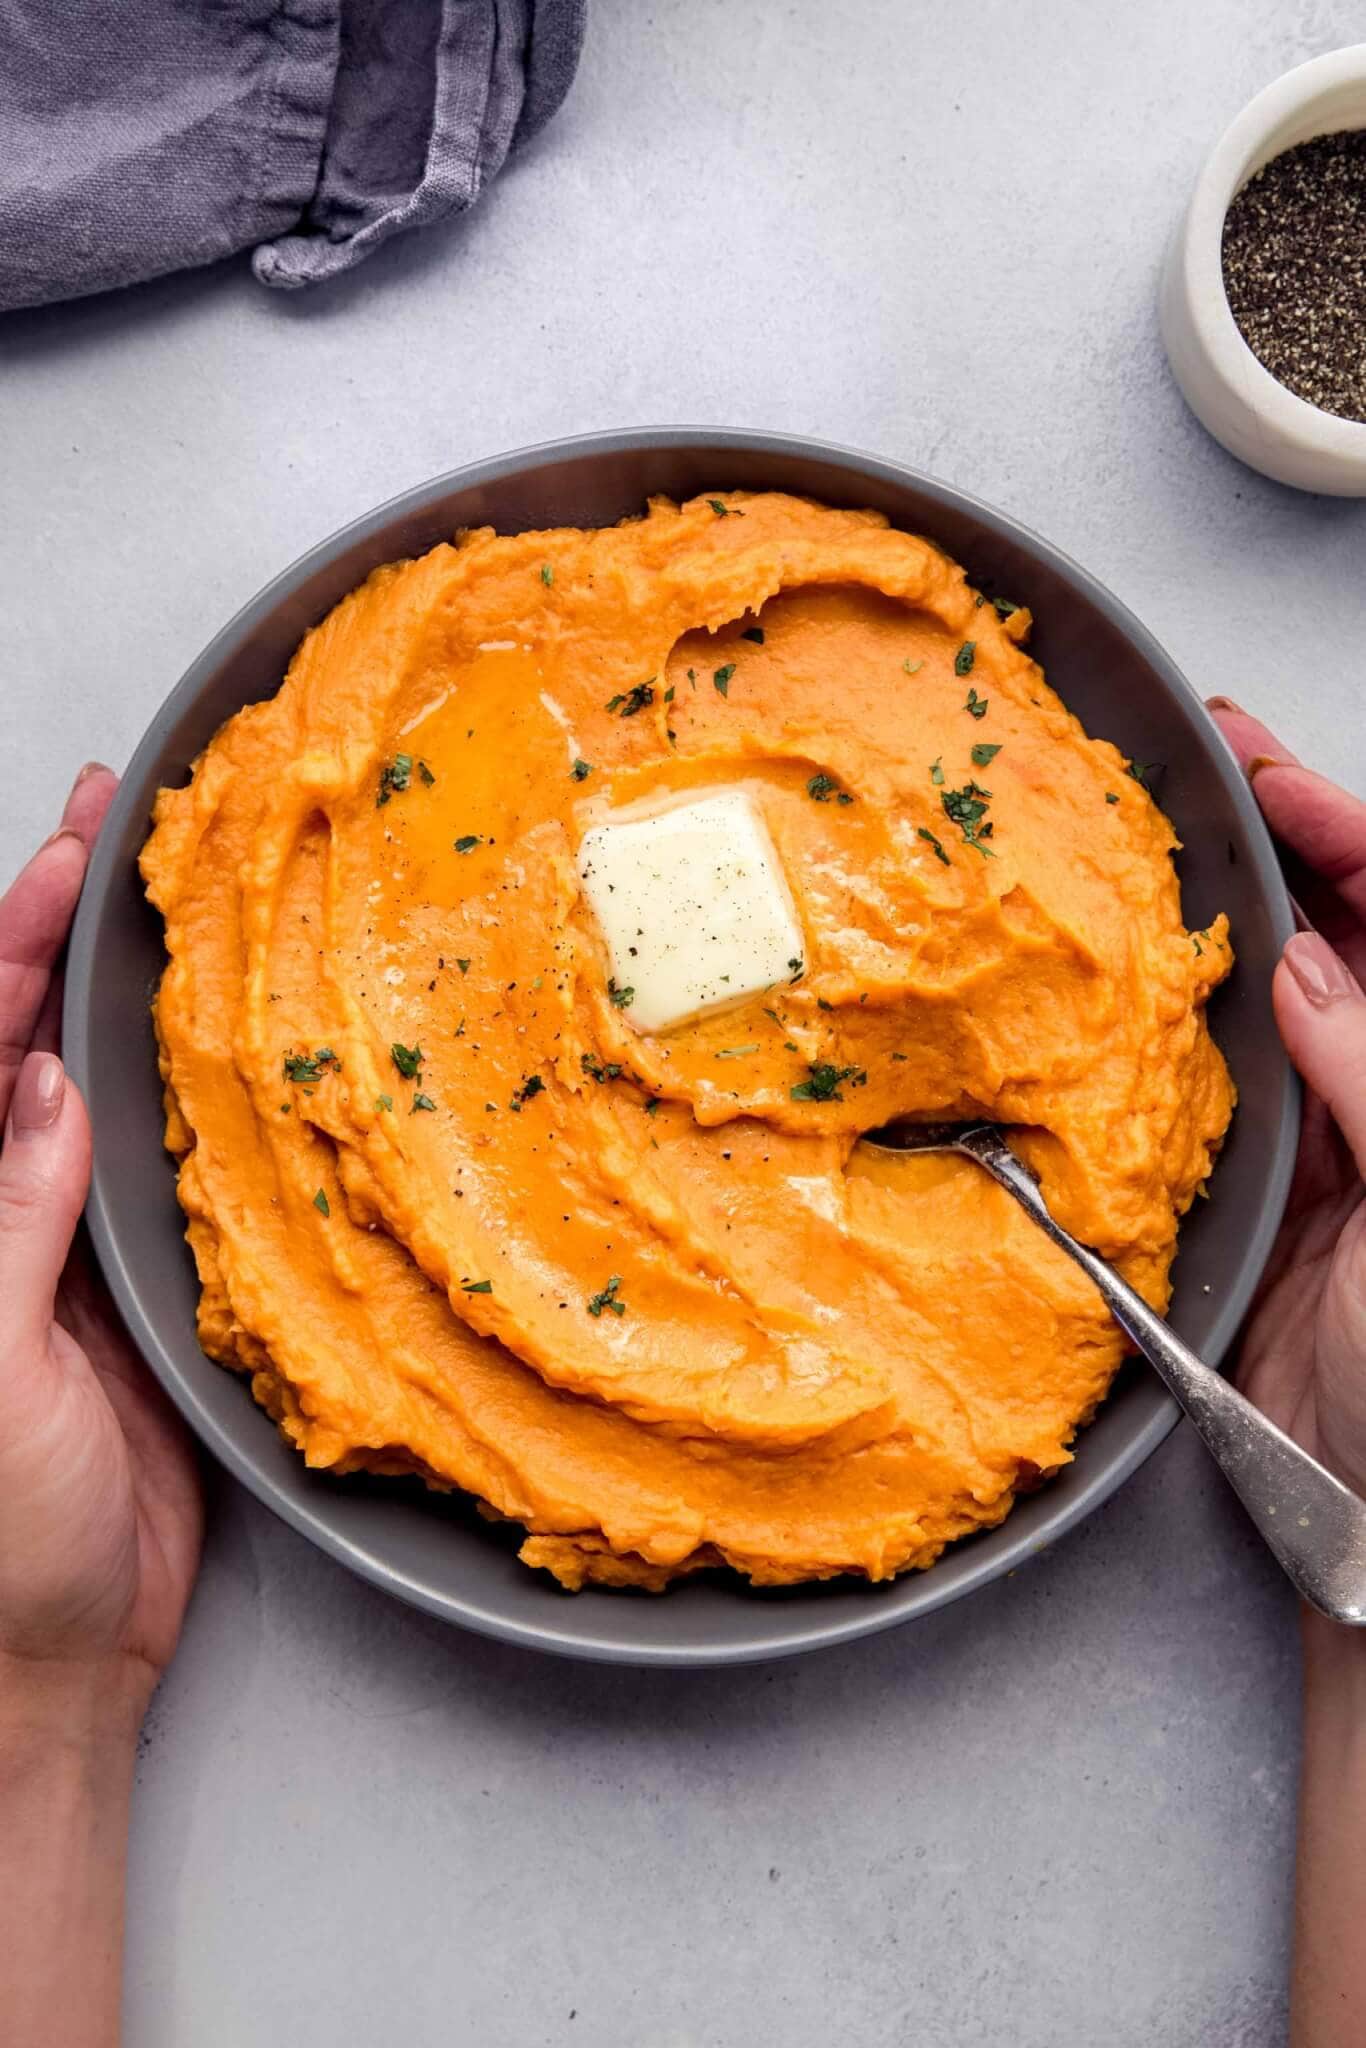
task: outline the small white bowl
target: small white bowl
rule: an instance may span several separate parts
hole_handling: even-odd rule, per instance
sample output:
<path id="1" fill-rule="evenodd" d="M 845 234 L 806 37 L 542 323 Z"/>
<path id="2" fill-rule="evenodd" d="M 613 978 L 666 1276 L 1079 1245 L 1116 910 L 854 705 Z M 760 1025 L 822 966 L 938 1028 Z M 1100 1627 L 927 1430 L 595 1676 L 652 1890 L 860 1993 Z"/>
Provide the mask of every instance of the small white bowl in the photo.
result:
<path id="1" fill-rule="evenodd" d="M 1197 418 L 1233 455 L 1270 477 L 1305 490 L 1342 496 L 1366 496 L 1366 425 L 1330 415 L 1293 394 L 1262 365 L 1242 337 L 1228 304 L 1222 273 L 1222 232 L 1229 204 L 1248 179 L 1277 154 L 1319 135 L 1366 126 L 1366 43 L 1322 55 L 1286 73 L 1256 96 L 1233 121 L 1208 158 L 1169 251 L 1161 285 L 1160 316 L 1164 343 L 1175 378 Z"/>

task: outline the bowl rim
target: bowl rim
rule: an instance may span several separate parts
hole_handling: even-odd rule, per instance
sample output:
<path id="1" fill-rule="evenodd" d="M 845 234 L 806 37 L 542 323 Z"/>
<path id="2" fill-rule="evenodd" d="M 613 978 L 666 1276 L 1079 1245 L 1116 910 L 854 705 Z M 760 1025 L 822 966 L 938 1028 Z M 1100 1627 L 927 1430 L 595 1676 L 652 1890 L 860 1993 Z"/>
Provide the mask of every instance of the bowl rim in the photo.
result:
<path id="1" fill-rule="evenodd" d="M 325 1497 L 296 1501 L 211 1412 L 144 1312 L 139 1290 L 122 1257 L 105 1166 L 97 1151 L 85 1214 L 100 1267 L 134 1344 L 201 1444 L 264 1505 L 334 1560 L 406 1603 L 495 1640 L 588 1661 L 657 1668 L 689 1668 L 765 1661 L 847 1643 L 935 1610 L 1002 1577 L 1072 1530 L 1121 1487 L 1170 1434 L 1182 1412 L 1166 1393 L 1121 1455 L 1086 1475 L 1036 1530 L 1006 1522 L 989 1532 L 994 1543 L 953 1578 L 909 1572 L 849 1620 L 822 1620 L 819 1607 L 778 1641 L 761 1633 L 717 1642 L 624 1640 L 620 1629 L 562 1631 L 550 1620 L 528 1624 L 462 1595 L 438 1592 L 330 1524 Z M 856 448 L 793 434 L 733 428 L 641 426 L 566 437 L 475 460 L 402 492 L 318 541 L 250 598 L 204 647 L 152 717 L 126 768 L 91 858 L 68 950 L 62 1029 L 67 1068 L 85 1096 L 91 1070 L 91 1000 L 101 905 L 117 874 L 119 844 L 166 736 L 228 656 L 299 586 L 338 555 L 459 492 L 576 457 L 696 449 L 816 460 L 850 475 L 851 501 L 861 478 L 912 490 L 1027 548 L 1076 587 L 1133 645 L 1179 700 L 1217 732 L 1199 695 L 1149 630 L 1102 582 L 1022 522 L 922 471 Z M 1243 1253 L 1243 1285 L 1229 1291 L 1203 1348 L 1217 1364 L 1236 1334 L 1283 1218 L 1297 1151 L 1302 1090 L 1289 1060 L 1264 1201 Z M 1256 881 L 1279 945 L 1296 929 L 1288 892 L 1256 800 L 1220 734 L 1216 761 L 1253 853 Z"/>
<path id="2" fill-rule="evenodd" d="M 1184 232 L 1183 278 L 1193 326 L 1212 369 L 1236 400 L 1312 458 L 1366 465 L 1366 424 L 1325 412 L 1283 385 L 1252 350 L 1233 316 L 1223 276 L 1222 243 L 1224 222 L 1233 200 L 1252 175 L 1293 143 L 1266 144 L 1298 116 L 1356 87 L 1361 96 L 1360 122 L 1350 124 L 1333 121 L 1316 133 L 1333 133 L 1348 125 L 1366 126 L 1366 42 L 1323 53 L 1281 74 L 1248 101 L 1219 136 L 1200 170 L 1190 200 Z"/>

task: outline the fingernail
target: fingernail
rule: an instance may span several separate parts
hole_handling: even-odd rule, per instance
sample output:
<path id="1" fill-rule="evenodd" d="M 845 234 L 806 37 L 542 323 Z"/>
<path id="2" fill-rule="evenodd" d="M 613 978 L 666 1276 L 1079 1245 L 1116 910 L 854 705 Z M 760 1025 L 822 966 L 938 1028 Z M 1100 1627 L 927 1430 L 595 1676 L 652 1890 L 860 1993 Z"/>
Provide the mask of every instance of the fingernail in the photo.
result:
<path id="1" fill-rule="evenodd" d="M 62 1062 L 56 1055 L 43 1052 L 30 1052 L 21 1066 L 11 1101 L 11 1120 L 13 1132 L 20 1137 L 48 1129 L 58 1117 L 65 1091 L 65 1074 Z"/>
<path id="2" fill-rule="evenodd" d="M 1336 952 L 1317 932 L 1305 932 L 1294 935 L 1285 945 L 1283 957 L 1306 999 L 1317 1007 L 1327 1007 L 1334 1002 L 1361 992 L 1353 976 Z"/>
<path id="3" fill-rule="evenodd" d="M 1259 754 L 1250 758 L 1246 766 L 1245 773 L 1249 783 L 1253 782 L 1258 774 L 1267 768 L 1293 765 L 1278 757 L 1265 754 Z"/>
<path id="4" fill-rule="evenodd" d="M 90 760 L 80 770 L 76 778 L 76 785 L 78 786 L 91 776 L 100 773 L 111 773 L 112 771 L 107 765 L 98 760 Z"/>
<path id="5" fill-rule="evenodd" d="M 68 838 L 73 839 L 84 845 L 81 835 L 71 827 L 60 827 L 51 834 L 42 844 L 39 851 L 45 850 L 59 841 Z"/>
<path id="6" fill-rule="evenodd" d="M 1243 708 L 1234 700 L 1224 695 L 1215 695 L 1209 697 L 1205 700 L 1207 708 L 1213 710 L 1231 711 L 1241 713 Z"/>

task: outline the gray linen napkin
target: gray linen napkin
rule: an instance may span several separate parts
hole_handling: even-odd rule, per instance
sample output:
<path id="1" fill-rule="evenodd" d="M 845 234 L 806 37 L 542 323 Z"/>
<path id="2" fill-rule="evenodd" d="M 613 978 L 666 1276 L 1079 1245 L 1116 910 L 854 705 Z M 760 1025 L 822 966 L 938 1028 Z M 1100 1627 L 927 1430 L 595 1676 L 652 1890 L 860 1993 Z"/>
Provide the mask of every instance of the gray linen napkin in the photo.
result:
<path id="1" fill-rule="evenodd" d="M 587 0 L 0 0 L 0 310 L 92 293 L 254 248 L 253 270 L 263 284 L 288 289 L 326 280 L 352 267 L 390 235 L 467 209 L 513 148 L 533 136 L 558 108 L 575 75 Z"/>

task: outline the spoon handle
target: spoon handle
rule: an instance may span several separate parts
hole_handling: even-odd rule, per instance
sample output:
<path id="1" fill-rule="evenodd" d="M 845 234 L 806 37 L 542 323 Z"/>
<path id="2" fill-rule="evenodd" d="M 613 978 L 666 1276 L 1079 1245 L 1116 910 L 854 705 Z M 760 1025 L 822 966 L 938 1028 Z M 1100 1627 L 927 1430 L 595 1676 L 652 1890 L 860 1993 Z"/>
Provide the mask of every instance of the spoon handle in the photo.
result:
<path id="1" fill-rule="evenodd" d="M 1188 1348 L 1111 1266 L 1063 1229 L 1052 1216 L 1031 1173 L 993 1128 L 968 1130 L 957 1143 L 1020 1201 L 1051 1239 L 1089 1273 L 1114 1316 L 1179 1401 L 1274 1555 L 1302 1597 L 1326 1616 L 1347 1623 L 1366 1626 L 1366 1505 Z"/>

